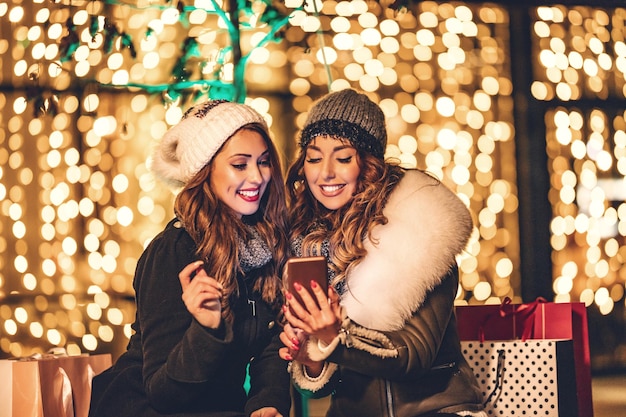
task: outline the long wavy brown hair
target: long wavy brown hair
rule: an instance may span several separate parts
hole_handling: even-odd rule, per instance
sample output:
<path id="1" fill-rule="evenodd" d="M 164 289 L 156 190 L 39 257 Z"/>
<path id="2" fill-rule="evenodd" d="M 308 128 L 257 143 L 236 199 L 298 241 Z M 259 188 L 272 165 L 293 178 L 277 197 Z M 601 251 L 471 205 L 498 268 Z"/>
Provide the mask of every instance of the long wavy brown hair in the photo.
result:
<path id="1" fill-rule="evenodd" d="M 224 286 L 224 293 L 222 308 L 222 316 L 225 320 L 232 321 L 234 317 L 231 306 L 242 291 L 245 297 L 246 288 L 239 288 L 237 274 L 243 274 L 239 262 L 239 253 L 238 238 L 246 240 L 250 237 L 245 225 L 253 225 L 272 253 L 273 261 L 264 267 L 254 284 L 254 290 L 262 294 L 262 298 L 278 312 L 282 302 L 282 290 L 281 272 L 289 252 L 289 246 L 284 186 L 281 162 L 276 148 L 264 127 L 259 124 L 250 124 L 241 128 L 259 133 L 263 138 L 268 148 L 271 167 L 271 179 L 261 199 L 260 206 L 255 214 L 238 218 L 231 208 L 222 202 L 211 188 L 210 181 L 214 163 L 210 162 L 183 188 L 176 198 L 174 206 L 175 213 L 195 242 L 198 257 L 204 261 L 204 267 L 208 275 L 214 278 Z"/>
<path id="2" fill-rule="evenodd" d="M 317 201 L 311 192 L 304 175 L 304 164 L 307 151 L 303 149 L 288 171 L 287 180 L 288 202 L 291 240 L 303 235 L 302 248 L 302 256 L 309 256 L 321 253 L 322 244 L 328 239 L 330 256 L 329 265 L 336 273 L 333 285 L 344 280 L 345 276 L 360 262 L 367 252 L 364 246 L 364 238 L 371 238 L 371 230 L 375 225 L 387 223 L 387 219 L 383 214 L 383 209 L 392 190 L 404 174 L 404 170 L 395 163 L 386 162 L 363 151 L 358 151 L 357 156 L 360 171 L 355 195 L 351 202 L 336 210 L 329 210 Z"/>

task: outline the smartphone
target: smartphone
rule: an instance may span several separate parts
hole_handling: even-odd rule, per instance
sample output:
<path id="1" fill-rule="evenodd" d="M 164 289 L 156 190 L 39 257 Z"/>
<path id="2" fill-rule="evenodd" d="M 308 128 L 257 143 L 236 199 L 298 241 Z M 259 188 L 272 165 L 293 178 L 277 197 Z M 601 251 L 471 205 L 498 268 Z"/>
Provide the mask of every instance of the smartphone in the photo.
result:
<path id="1" fill-rule="evenodd" d="M 312 295 L 311 286 L 311 281 L 315 281 L 326 295 L 328 290 L 327 265 L 325 257 L 321 256 L 314 257 L 297 257 L 288 259 L 286 266 L 286 275 L 288 291 L 296 297 L 299 303 L 304 306 L 294 287 L 294 283 L 298 283 L 308 290 Z"/>

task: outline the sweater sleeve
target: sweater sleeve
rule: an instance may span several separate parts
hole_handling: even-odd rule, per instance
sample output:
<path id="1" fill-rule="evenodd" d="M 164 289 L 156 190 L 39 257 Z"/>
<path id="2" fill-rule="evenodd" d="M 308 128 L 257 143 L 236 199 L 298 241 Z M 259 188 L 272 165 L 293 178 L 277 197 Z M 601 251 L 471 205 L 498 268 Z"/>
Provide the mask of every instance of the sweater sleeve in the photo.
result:
<path id="1" fill-rule="evenodd" d="M 183 411 L 206 394 L 206 385 L 202 384 L 212 375 L 219 375 L 218 370 L 220 363 L 218 359 L 228 347 L 233 336 L 231 328 L 221 328 L 214 331 L 205 328 L 195 321 L 182 302 L 182 291 L 178 276 L 183 267 L 196 259 L 192 240 L 184 230 L 170 225 L 162 234 L 155 238 L 139 260 L 134 283 L 137 301 L 137 317 L 140 327 L 143 356 L 143 374 L 145 391 L 152 406 L 161 412 Z"/>

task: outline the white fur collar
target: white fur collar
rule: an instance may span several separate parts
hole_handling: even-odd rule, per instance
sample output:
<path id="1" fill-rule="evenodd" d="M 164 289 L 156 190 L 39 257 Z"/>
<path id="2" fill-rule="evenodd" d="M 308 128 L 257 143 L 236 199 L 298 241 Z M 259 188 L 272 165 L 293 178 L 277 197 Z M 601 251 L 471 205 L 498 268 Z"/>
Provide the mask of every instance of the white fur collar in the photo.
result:
<path id="1" fill-rule="evenodd" d="M 445 274 L 456 261 L 455 257 L 465 248 L 473 228 L 470 214 L 463 202 L 445 186 L 421 171 L 408 171 L 391 194 L 384 211 L 389 223 L 373 228 L 374 242 L 366 241 L 367 254 L 346 279 L 347 285 L 346 291 L 342 296 L 341 304 L 348 316 L 357 323 L 371 329 L 386 331 L 399 329 L 412 314 L 423 302 L 428 292 L 440 283 Z"/>

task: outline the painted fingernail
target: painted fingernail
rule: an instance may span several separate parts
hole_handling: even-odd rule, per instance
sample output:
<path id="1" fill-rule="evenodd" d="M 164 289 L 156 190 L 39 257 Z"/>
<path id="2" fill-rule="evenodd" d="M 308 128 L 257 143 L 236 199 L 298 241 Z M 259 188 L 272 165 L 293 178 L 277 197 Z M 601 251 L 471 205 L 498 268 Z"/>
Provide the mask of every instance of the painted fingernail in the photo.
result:
<path id="1" fill-rule="evenodd" d="M 288 292 L 286 294 L 286 298 L 290 300 L 293 298 L 292 294 Z"/>
<path id="2" fill-rule="evenodd" d="M 311 288 L 317 288 L 318 286 L 318 285 L 315 281 L 311 280 Z"/>
<path id="3" fill-rule="evenodd" d="M 284 305 L 283 308 L 282 306 L 283 312 L 287 312 L 288 310 L 288 306 Z"/>
<path id="4" fill-rule="evenodd" d="M 291 361 L 293 360 L 293 357 L 290 355 L 286 355 L 286 360 Z"/>
<path id="5" fill-rule="evenodd" d="M 302 287 L 299 283 L 295 282 L 297 283 L 294 283 L 294 289 L 296 289 L 296 291 L 300 291 L 302 288 Z"/>
<path id="6" fill-rule="evenodd" d="M 299 345 L 300 342 L 299 341 L 296 337 L 293 337 L 291 340 L 293 344 L 295 344 Z"/>

